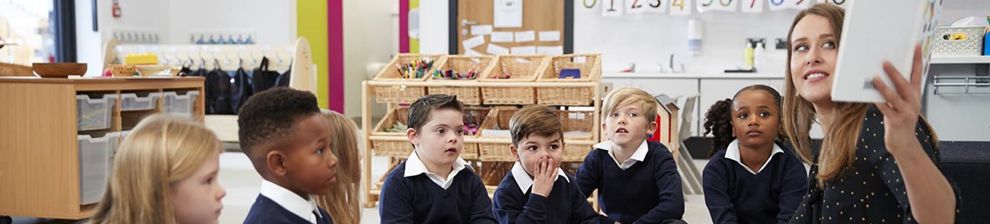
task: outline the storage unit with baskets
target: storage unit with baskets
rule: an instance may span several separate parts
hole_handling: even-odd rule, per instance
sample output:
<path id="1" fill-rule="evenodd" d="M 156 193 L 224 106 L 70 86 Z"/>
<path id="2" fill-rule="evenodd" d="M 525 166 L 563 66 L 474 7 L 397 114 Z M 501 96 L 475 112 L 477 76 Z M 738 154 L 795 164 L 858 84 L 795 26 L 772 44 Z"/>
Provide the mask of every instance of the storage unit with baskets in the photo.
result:
<path id="1" fill-rule="evenodd" d="M 413 149 L 406 136 L 408 105 L 424 95 L 437 93 L 454 95 L 466 105 L 465 119 L 466 129 L 472 132 L 465 135 L 462 157 L 472 163 L 478 175 L 491 176 L 485 181 L 491 194 L 514 160 L 508 148 L 511 142 L 507 129 L 509 119 L 515 111 L 524 106 L 534 104 L 548 105 L 558 109 L 565 134 L 565 149 L 564 162 L 581 162 L 594 144 L 600 140 L 600 100 L 603 86 L 599 83 L 601 71 L 600 55 L 567 55 L 555 57 L 535 55 L 471 56 L 456 56 L 400 54 L 372 80 L 364 82 L 362 88 L 362 125 L 365 144 L 369 151 L 365 152 L 362 171 L 366 192 L 365 207 L 372 207 L 377 203 L 384 177 L 371 177 L 371 156 L 386 156 L 390 158 L 389 171 L 411 154 Z M 396 79 L 399 75 L 387 75 L 387 73 L 401 73 L 394 64 L 417 60 L 424 57 L 436 57 L 440 62 L 431 68 L 442 72 L 422 79 Z M 447 68 L 461 73 L 465 70 L 478 72 L 476 78 L 467 80 L 445 80 Z M 372 124 L 372 107 L 374 103 L 387 104 L 387 114 L 376 124 Z M 582 74 L 581 78 L 556 80 L 545 74 L 557 76 L 561 69 L 578 69 Z M 550 66 L 553 60 L 559 61 L 556 67 Z M 503 129 L 493 136 L 493 129 Z M 541 98 L 541 92 L 547 95 Z"/>

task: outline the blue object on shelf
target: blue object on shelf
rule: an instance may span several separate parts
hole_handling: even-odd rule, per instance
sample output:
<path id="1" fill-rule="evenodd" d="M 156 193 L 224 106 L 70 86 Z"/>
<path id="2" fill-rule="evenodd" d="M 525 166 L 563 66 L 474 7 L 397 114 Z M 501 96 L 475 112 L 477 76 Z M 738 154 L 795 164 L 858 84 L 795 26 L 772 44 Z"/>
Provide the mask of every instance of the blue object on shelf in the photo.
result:
<path id="1" fill-rule="evenodd" d="M 580 79 L 581 77 L 581 73 L 580 69 L 570 68 L 572 69 L 561 69 L 559 76 L 560 79 L 572 78 L 576 79 Z"/>
<path id="2" fill-rule="evenodd" d="M 983 51 L 983 55 L 990 55 L 990 32 L 986 32 L 984 36 Z"/>

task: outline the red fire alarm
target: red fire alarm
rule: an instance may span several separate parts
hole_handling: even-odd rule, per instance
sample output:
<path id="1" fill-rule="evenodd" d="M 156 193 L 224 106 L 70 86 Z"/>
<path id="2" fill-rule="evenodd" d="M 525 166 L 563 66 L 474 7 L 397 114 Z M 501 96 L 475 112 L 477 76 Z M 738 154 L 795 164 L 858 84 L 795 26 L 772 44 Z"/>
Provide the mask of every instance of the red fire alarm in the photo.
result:
<path id="1" fill-rule="evenodd" d="M 112 16 L 115 18 L 120 18 L 122 13 L 120 5 L 118 0 L 113 0 L 112 7 Z"/>

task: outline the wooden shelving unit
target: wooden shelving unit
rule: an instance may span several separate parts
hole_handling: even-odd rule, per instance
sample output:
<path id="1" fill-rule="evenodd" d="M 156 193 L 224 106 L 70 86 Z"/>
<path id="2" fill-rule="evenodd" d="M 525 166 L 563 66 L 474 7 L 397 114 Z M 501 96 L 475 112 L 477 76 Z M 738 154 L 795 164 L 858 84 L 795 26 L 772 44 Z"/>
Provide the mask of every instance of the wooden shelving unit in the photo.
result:
<path id="1" fill-rule="evenodd" d="M 534 72 L 522 80 L 487 80 L 483 79 L 466 81 L 421 79 L 403 80 L 376 80 L 362 82 L 362 125 L 365 149 L 362 169 L 365 194 L 365 207 L 374 207 L 377 203 L 384 177 L 371 177 L 372 155 L 389 155 L 389 172 L 412 152 L 405 135 L 393 134 L 383 134 L 375 128 L 384 125 L 372 123 L 372 103 L 386 104 L 388 112 L 411 102 L 434 89 L 448 89 L 456 87 L 466 91 L 454 91 L 453 96 L 473 98 L 467 106 L 474 108 L 488 109 L 486 119 L 493 119 L 501 108 L 515 108 L 532 104 L 540 104 L 560 108 L 581 107 L 587 109 L 582 111 L 561 110 L 567 113 L 591 114 L 581 119 L 591 119 L 590 127 L 586 127 L 591 137 L 571 139 L 565 136 L 566 150 L 582 148 L 584 154 L 591 150 L 591 146 L 600 141 L 600 120 L 601 101 L 604 87 L 600 82 L 601 75 L 599 55 L 567 55 L 554 57 L 546 56 L 545 60 L 530 68 Z M 505 145 L 505 154 L 511 141 L 508 137 L 477 136 L 465 136 L 465 151 L 478 150 L 461 154 L 464 158 L 474 165 L 475 171 L 481 176 L 487 164 L 511 162 L 504 159 L 488 160 L 485 151 L 479 149 L 479 145 L 492 144 Z M 592 56 L 586 63 L 597 65 L 581 69 L 585 79 L 579 80 L 552 80 L 542 75 L 546 72 L 559 72 L 549 65 L 554 58 L 575 56 Z M 513 99 L 493 99 L 490 93 L 498 90 L 524 91 L 523 100 Z M 385 149 L 384 141 L 404 143 L 407 151 L 396 152 L 394 148 L 390 146 Z M 507 68 L 497 62 L 492 65 L 493 69 L 487 69 L 480 77 L 484 77 L 494 70 L 515 70 Z M 583 97 L 583 100 L 565 100 L 560 98 L 560 93 L 579 93 L 570 97 Z M 573 155 L 573 160 L 564 162 L 577 163 L 582 161 L 584 156 Z M 496 61 L 508 59 L 516 60 L 522 56 L 500 56 Z M 487 182 L 489 194 L 493 193 L 496 183 Z M 558 96 L 549 98 L 539 96 L 541 92 Z M 450 64 L 453 58 L 462 56 L 440 59 Z M 406 93 L 401 97 L 395 97 L 397 91 Z M 542 60 L 540 56 L 524 56 Z M 390 63 L 385 69 L 395 69 Z M 456 93 L 465 93 L 470 95 L 461 96 Z M 539 81 L 536 77 L 545 77 Z M 387 117 L 382 120 L 391 119 Z"/>
<path id="2" fill-rule="evenodd" d="M 81 203 L 80 151 L 77 136 L 85 134 L 106 133 L 119 133 L 133 126 L 144 116 L 163 111 L 163 99 L 158 97 L 153 110 L 133 111 L 121 111 L 120 93 L 153 93 L 198 91 L 190 116 L 202 123 L 204 116 L 204 79 L 200 77 L 192 78 L 115 78 L 81 79 L 20 77 L 0 77 L 0 149 L 0 184 L 0 215 L 79 220 L 89 217 L 95 212 L 96 203 Z M 77 124 L 77 102 L 75 97 L 79 94 L 110 94 L 118 96 L 115 100 L 110 128 L 91 131 L 79 131 Z"/>

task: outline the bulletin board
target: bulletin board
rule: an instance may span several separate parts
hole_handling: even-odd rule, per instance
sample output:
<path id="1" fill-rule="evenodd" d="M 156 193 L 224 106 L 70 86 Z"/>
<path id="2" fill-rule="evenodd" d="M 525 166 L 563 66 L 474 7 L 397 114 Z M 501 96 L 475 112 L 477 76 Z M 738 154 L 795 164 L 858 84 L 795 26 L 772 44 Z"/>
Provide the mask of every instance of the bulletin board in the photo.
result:
<path id="1" fill-rule="evenodd" d="M 565 54 L 573 52 L 573 26 L 574 4 L 573 0 L 464 0 L 450 0 L 449 33 L 450 38 L 449 53 L 454 54 L 482 54 L 487 55 L 510 54 Z M 508 2 L 514 3 L 521 2 L 522 17 L 520 27 L 500 27 L 495 24 L 497 4 Z M 505 38 L 509 34 L 513 40 L 507 42 Z"/>

